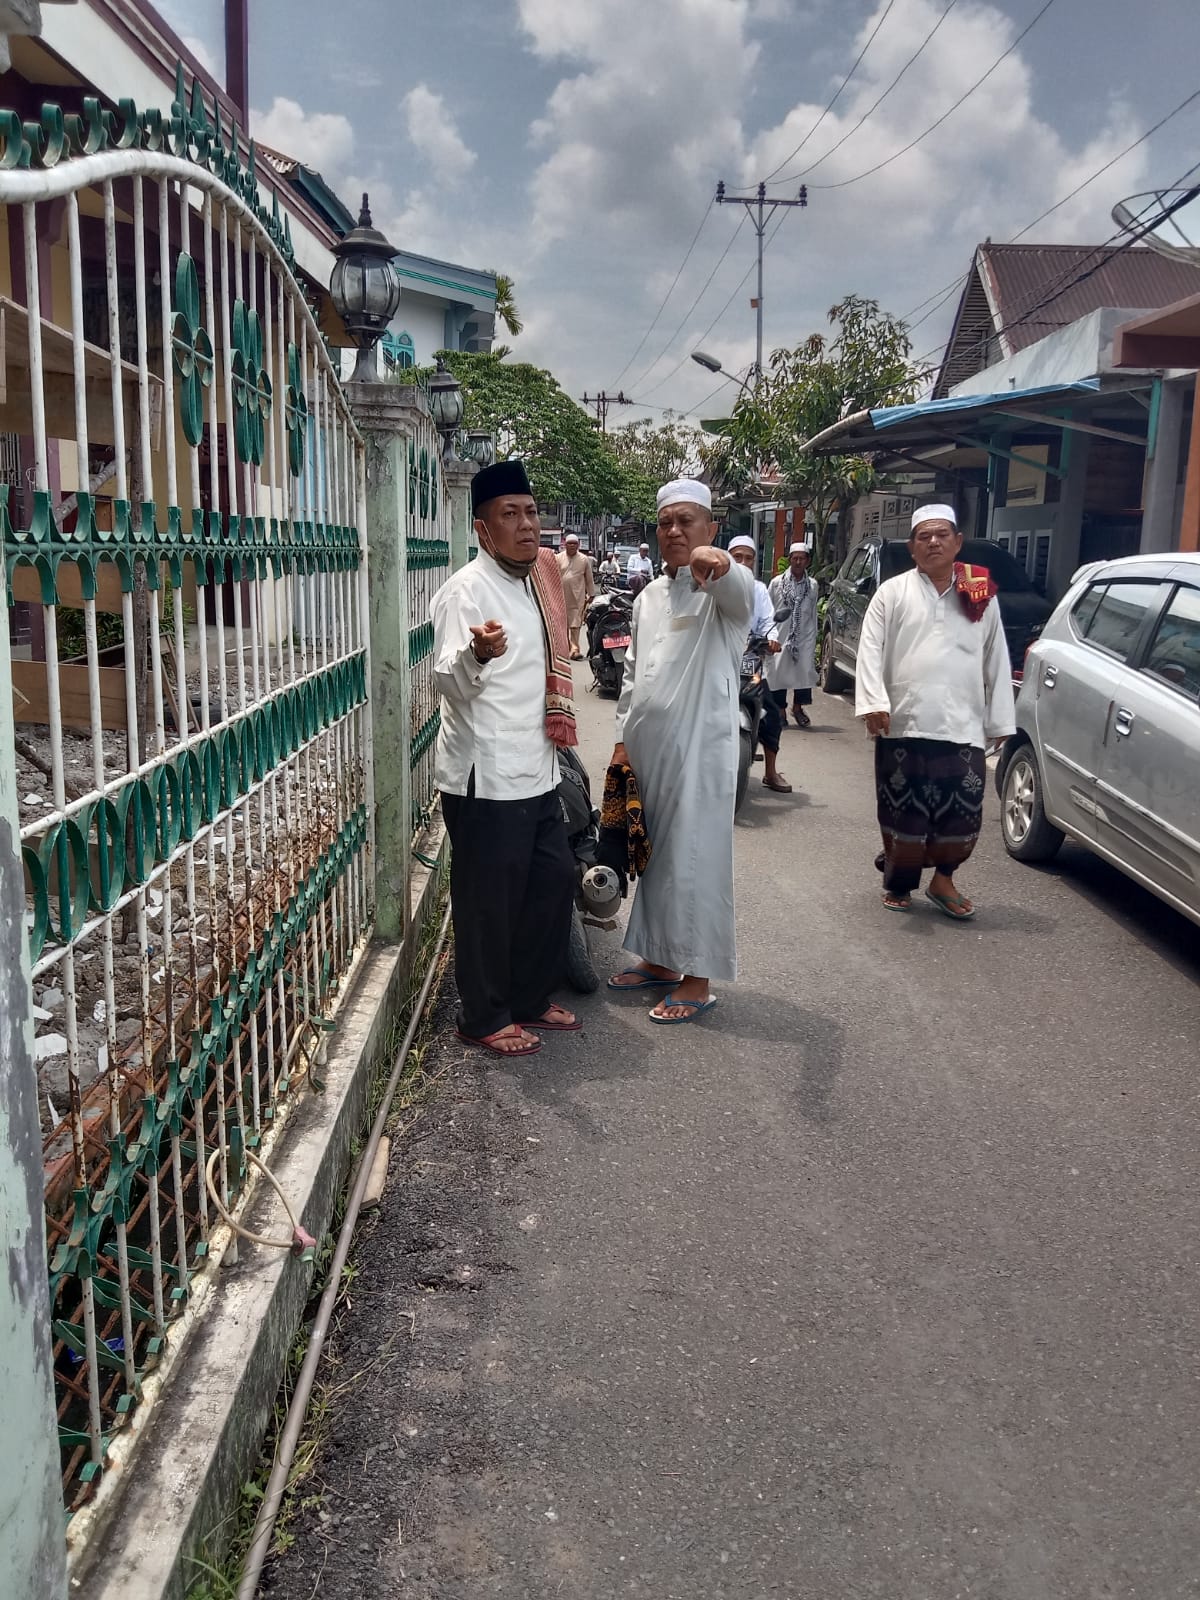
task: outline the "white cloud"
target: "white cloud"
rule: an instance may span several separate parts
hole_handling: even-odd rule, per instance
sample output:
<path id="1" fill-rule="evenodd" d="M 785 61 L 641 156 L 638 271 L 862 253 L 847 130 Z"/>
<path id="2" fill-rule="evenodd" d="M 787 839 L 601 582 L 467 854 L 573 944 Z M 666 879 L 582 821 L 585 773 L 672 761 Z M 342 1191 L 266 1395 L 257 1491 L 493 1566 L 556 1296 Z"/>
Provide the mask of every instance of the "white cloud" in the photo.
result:
<path id="1" fill-rule="evenodd" d="M 345 173 L 355 154 L 355 133 L 350 121 L 338 113 L 308 112 L 295 100 L 281 96 L 276 98 L 268 111 L 250 110 L 250 129 L 257 141 L 318 171 L 335 188 Z"/>
<path id="2" fill-rule="evenodd" d="M 407 130 L 410 141 L 427 161 L 437 179 L 446 184 L 454 184 L 462 180 L 476 163 L 477 155 L 463 140 L 442 96 L 421 82 L 408 92 L 403 99 Z"/>
<path id="3" fill-rule="evenodd" d="M 528 240 L 514 270 L 528 327 L 521 348 L 556 369 L 570 387 L 612 382 L 657 308 L 718 179 L 751 185 L 787 158 L 811 128 L 884 11 L 878 1 L 821 82 L 771 128 L 746 130 L 756 79 L 772 65 L 759 57 L 756 28 L 791 11 L 797 43 L 811 31 L 812 8 L 767 0 L 517 0 L 530 52 L 564 71 L 530 128 L 537 163 L 530 180 Z M 1074 147 L 1035 108 L 1030 63 L 1039 35 L 1015 50 L 938 130 L 871 178 L 830 189 L 894 155 L 951 105 L 1013 41 L 1019 25 L 987 0 L 956 7 L 894 89 L 852 132 L 945 11 L 944 0 L 896 0 L 851 83 L 784 176 L 810 165 L 808 211 L 788 213 L 766 259 L 767 349 L 824 327 L 827 308 L 850 291 L 870 295 L 899 315 L 966 268 L 978 241 L 1008 237 L 1107 161 L 1136 135 L 1120 103 L 1097 107 L 1091 137 Z M 710 393 L 717 381 L 685 360 L 753 260 L 753 237 L 745 228 L 693 315 L 684 314 L 729 238 L 736 218 L 712 216 L 661 320 L 622 383 L 659 404 L 688 405 Z M 1116 195 L 1137 189 L 1147 168 L 1143 146 L 1034 231 L 1033 238 L 1100 241 L 1112 231 L 1106 214 Z M 748 283 L 704 343 L 733 371 L 753 357 L 753 320 Z M 917 332 L 917 354 L 924 354 L 948 321 L 953 298 L 940 319 Z M 684 357 L 684 366 L 661 390 L 653 387 Z M 682 319 L 682 331 L 668 352 L 654 360 Z"/>

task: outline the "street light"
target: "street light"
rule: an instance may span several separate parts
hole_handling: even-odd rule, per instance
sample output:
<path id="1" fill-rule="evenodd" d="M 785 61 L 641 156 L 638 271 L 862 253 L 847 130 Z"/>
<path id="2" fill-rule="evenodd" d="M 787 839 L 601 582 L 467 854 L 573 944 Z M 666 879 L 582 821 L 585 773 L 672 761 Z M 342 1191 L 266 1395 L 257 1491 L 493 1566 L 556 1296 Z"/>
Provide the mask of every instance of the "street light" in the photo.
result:
<path id="1" fill-rule="evenodd" d="M 719 359 L 709 353 L 702 350 L 696 350 L 691 353 L 691 359 L 710 373 L 722 375 L 726 380 L 738 384 L 744 391 L 749 392 L 749 383 L 747 378 L 727 373 Z"/>
<path id="2" fill-rule="evenodd" d="M 334 246 L 335 264 L 330 282 L 330 294 L 335 308 L 359 351 L 351 381 L 366 382 L 378 381 L 373 355 L 374 347 L 389 325 L 399 306 L 401 290 L 393 260 L 395 249 L 372 223 L 367 194 L 364 193 L 357 226 Z"/>
<path id="3" fill-rule="evenodd" d="M 430 378 L 428 388 L 430 407 L 433 423 L 443 440 L 443 466 L 450 464 L 456 460 L 454 446 L 455 436 L 463 418 L 464 404 L 461 387 L 455 376 L 446 366 L 443 357 L 437 356 L 435 374 Z"/>

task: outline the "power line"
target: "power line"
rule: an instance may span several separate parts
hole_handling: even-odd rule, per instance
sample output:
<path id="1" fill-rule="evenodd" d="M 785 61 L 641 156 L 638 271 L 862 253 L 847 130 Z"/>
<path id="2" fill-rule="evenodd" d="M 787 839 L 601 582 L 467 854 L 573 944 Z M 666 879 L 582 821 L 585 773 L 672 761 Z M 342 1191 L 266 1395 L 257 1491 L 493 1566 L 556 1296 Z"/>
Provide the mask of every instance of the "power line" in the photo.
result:
<path id="1" fill-rule="evenodd" d="M 764 181 L 770 183 L 782 169 L 796 157 L 816 132 L 833 109 L 837 101 L 847 86 L 894 6 L 895 0 L 889 0 L 882 14 L 849 70 L 843 78 L 832 98 L 796 148 L 767 175 Z"/>
<path id="2" fill-rule="evenodd" d="M 854 126 L 850 129 L 826 152 L 802 172 L 780 182 L 795 181 L 814 171 L 847 142 L 863 125 L 898 85 L 909 69 L 922 54 L 959 0 L 950 0 L 914 53 L 908 58 L 892 80 Z"/>
<path id="3" fill-rule="evenodd" d="M 1009 46 L 973 84 L 940 116 L 921 133 L 902 148 L 855 177 L 828 184 L 816 184 L 811 187 L 826 190 L 840 189 L 856 183 L 882 170 L 915 148 L 939 127 L 987 81 L 1008 56 L 1012 54 L 1054 4 L 1056 0 L 1045 0 L 1040 9 Z"/>
<path id="4" fill-rule="evenodd" d="M 621 389 L 612 395 L 605 390 L 601 390 L 592 396 L 586 393 L 581 398 L 581 404 L 588 408 L 594 408 L 596 412 L 597 425 L 601 433 L 606 433 L 607 416 L 609 408 L 614 405 L 627 406 L 633 403 Z"/>
<path id="5" fill-rule="evenodd" d="M 617 386 L 637 358 L 654 328 L 657 324 L 694 250 L 713 207 L 713 201 L 710 200 L 701 218 L 699 225 L 667 291 L 654 316 L 633 353 L 613 382 L 613 388 Z"/>
<path id="6" fill-rule="evenodd" d="M 1087 187 L 1151 137 L 1200 97 L 1200 88 L 1190 94 L 1143 133 L 1013 235 L 1006 243 L 1016 243 L 1052 214 L 1073 199 Z M 910 317 L 937 299 L 937 304 L 915 323 L 909 324 L 910 329 L 919 326 L 938 310 L 951 291 L 964 285 L 970 275 L 971 267 L 966 273 L 958 276 L 905 313 L 901 320 L 907 323 Z"/>
<path id="7" fill-rule="evenodd" d="M 704 296 L 743 228 L 746 224 L 747 218 L 743 215 L 712 270 L 678 325 L 658 354 L 630 386 L 636 387 L 645 380 L 667 353 Z"/>

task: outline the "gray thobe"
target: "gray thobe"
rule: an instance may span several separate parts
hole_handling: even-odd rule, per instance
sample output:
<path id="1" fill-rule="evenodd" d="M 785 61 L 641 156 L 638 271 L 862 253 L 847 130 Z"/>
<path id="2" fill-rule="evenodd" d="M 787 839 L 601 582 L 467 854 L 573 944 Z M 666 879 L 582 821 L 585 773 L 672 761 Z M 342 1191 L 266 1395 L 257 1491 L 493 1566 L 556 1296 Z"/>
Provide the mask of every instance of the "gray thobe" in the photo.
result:
<path id="1" fill-rule="evenodd" d="M 636 599 L 616 724 L 617 740 L 624 743 L 642 795 L 652 852 L 647 872 L 639 881 L 623 947 L 647 961 L 686 974 L 726 980 L 736 977 L 733 883 L 734 807 L 739 740 L 738 703 L 741 664 L 753 607 L 754 581 L 749 571 L 733 562 L 728 573 L 695 591 L 689 568 L 653 581 Z"/>
<path id="2" fill-rule="evenodd" d="M 818 585 L 814 579 L 806 575 L 803 582 L 807 587 L 799 612 L 798 625 L 794 637 L 790 621 L 779 624 L 776 635 L 782 646 L 781 652 L 767 657 L 765 672 L 768 687 L 772 690 L 812 689 L 816 685 L 815 651 L 816 646 Z M 776 610 L 785 604 L 785 574 L 780 574 L 770 581 L 769 589 L 772 605 Z"/>

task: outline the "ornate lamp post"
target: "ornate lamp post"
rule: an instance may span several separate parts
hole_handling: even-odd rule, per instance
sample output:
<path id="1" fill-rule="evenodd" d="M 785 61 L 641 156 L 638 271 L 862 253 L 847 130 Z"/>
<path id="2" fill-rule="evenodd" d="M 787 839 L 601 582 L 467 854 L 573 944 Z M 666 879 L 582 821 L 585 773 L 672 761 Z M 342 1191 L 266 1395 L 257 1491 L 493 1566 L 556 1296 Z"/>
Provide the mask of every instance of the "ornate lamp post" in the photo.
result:
<path id="1" fill-rule="evenodd" d="M 481 429 L 472 429 L 467 431 L 460 447 L 465 458 L 473 462 L 480 468 L 490 465 L 494 459 L 494 439 L 489 431 Z"/>
<path id="2" fill-rule="evenodd" d="M 442 357 L 438 355 L 435 372 L 429 381 L 428 390 L 432 419 L 443 440 L 443 466 L 453 464 L 457 459 L 455 452 L 455 438 L 464 416 L 464 402 L 461 387 L 454 375 L 446 366 Z"/>
<path id="3" fill-rule="evenodd" d="M 359 354 L 352 377 L 353 382 L 378 382 L 373 356 L 374 347 L 388 327 L 399 306 L 401 291 L 393 260 L 395 249 L 373 225 L 367 196 L 364 192 L 358 225 L 335 246 L 334 253 L 337 258 L 330 282 L 330 292 L 335 308 L 358 348 Z"/>

